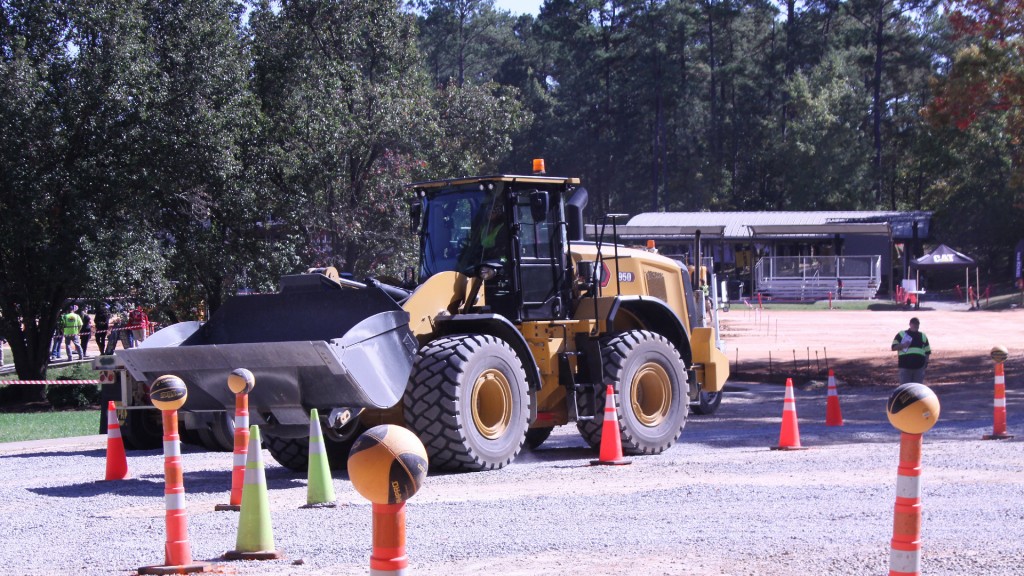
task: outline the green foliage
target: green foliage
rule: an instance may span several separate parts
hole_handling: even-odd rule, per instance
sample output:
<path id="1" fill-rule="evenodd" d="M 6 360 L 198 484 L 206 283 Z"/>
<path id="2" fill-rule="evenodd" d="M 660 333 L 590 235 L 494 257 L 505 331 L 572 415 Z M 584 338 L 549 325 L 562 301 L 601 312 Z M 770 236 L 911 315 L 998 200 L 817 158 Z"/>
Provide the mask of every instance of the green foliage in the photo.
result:
<path id="1" fill-rule="evenodd" d="M 46 387 L 45 396 L 51 407 L 58 410 L 67 409 L 81 409 L 96 405 L 99 401 L 100 395 L 100 391 L 98 385 L 50 385 Z"/>
<path id="2" fill-rule="evenodd" d="M 514 34 L 514 20 L 512 16 L 495 8 L 493 0 L 421 0 L 416 3 L 423 14 L 419 19 L 419 39 L 425 66 L 435 85 L 440 87 L 453 83 L 460 87 L 466 84 L 485 84 L 496 79 L 505 65 L 515 57 L 515 48 L 518 43 Z"/>

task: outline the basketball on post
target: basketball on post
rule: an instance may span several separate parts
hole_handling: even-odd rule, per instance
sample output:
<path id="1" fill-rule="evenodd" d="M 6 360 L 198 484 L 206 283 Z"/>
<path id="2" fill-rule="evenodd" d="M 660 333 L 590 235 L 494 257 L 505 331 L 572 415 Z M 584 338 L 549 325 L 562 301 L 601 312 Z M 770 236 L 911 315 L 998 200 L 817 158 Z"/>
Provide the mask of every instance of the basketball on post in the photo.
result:
<path id="1" fill-rule="evenodd" d="M 228 378 L 228 385 L 230 390 L 236 394 L 247 394 L 251 392 L 255 384 L 255 378 L 251 371 L 243 368 L 239 368 L 232 371 Z"/>
<path id="2" fill-rule="evenodd" d="M 428 461 L 426 450 L 417 436 L 406 428 L 394 425 L 380 425 L 365 431 L 354 443 L 348 456 L 348 471 L 353 487 L 365 498 L 376 504 L 401 504 L 416 493 L 423 483 L 427 475 Z"/>
<path id="3" fill-rule="evenodd" d="M 1003 363 L 1007 360 L 1008 356 L 1008 349 L 1004 346 L 999 346 L 997 345 L 992 348 L 990 353 L 992 360 L 998 363 Z"/>
<path id="4" fill-rule="evenodd" d="M 918 383 L 906 383 L 896 388 L 890 397 L 887 404 L 887 413 L 890 423 L 900 431 L 911 434 L 921 434 L 933 427 L 939 417 L 940 405 L 937 396 L 929 387 Z"/>
<path id="5" fill-rule="evenodd" d="M 171 375 L 165 375 L 156 379 L 151 386 L 149 394 L 152 404 L 159 409 L 163 411 L 177 410 L 187 401 L 187 390 L 184 382 L 178 377 Z"/>

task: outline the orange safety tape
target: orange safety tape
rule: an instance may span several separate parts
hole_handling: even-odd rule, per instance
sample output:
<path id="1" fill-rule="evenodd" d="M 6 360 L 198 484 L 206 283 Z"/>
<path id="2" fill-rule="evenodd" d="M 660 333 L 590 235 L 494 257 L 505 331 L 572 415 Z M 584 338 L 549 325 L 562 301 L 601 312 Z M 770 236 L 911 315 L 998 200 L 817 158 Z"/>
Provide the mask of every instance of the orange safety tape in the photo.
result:
<path id="1" fill-rule="evenodd" d="M 103 380 L 0 380 L 0 385 L 69 385 L 92 384 L 101 384 Z"/>

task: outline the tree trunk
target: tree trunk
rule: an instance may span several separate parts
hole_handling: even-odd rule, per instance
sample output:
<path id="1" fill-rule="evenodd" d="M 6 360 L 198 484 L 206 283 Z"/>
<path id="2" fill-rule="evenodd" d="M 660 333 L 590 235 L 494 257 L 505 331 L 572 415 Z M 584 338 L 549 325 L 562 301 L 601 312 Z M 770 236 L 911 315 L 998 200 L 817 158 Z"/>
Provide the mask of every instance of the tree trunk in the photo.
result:
<path id="1" fill-rule="evenodd" d="M 874 189 L 876 205 L 880 205 L 883 197 L 883 165 L 882 150 L 883 146 L 881 126 L 882 122 L 882 102 L 881 91 L 883 68 L 885 19 L 884 14 L 885 1 L 879 0 L 876 16 L 876 26 L 874 36 L 875 50 L 873 71 L 872 94 L 872 125 L 874 149 L 873 167 L 874 171 Z"/>
<path id="2" fill-rule="evenodd" d="M 651 198 L 650 211 L 658 212 L 660 204 L 659 196 L 663 175 L 664 147 L 663 143 L 664 119 L 663 73 L 660 57 L 656 56 L 655 84 L 654 88 L 655 108 L 655 114 L 652 135 Z"/>
<path id="3" fill-rule="evenodd" d="M 17 376 L 21 380 L 44 380 L 49 362 L 54 329 L 56 322 L 51 320 L 48 327 L 46 322 L 42 322 L 43 326 L 39 327 L 33 322 L 13 326 L 5 323 L 2 329 L 10 347 Z M 44 386 L 29 385 L 19 386 L 7 386 L 0 397 L 5 402 L 33 402 L 45 400 Z"/>

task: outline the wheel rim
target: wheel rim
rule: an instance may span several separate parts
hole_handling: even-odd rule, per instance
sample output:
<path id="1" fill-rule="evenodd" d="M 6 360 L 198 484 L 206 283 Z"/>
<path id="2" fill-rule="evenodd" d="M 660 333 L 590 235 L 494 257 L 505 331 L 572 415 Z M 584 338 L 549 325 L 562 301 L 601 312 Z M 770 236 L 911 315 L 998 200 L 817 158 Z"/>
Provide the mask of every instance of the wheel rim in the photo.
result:
<path id="1" fill-rule="evenodd" d="M 630 398 L 633 412 L 637 420 L 644 426 L 654 427 L 664 422 L 669 413 L 671 405 L 671 381 L 667 372 L 662 366 L 654 363 L 647 363 L 642 366 L 633 377 L 630 393 Z"/>
<path id="2" fill-rule="evenodd" d="M 510 383 L 503 373 L 495 369 L 489 369 L 480 374 L 474 384 L 471 399 L 473 410 L 473 421 L 480 434 L 491 441 L 500 438 L 509 427 L 512 417 L 512 391 Z"/>

